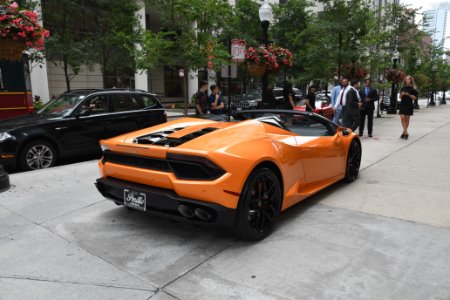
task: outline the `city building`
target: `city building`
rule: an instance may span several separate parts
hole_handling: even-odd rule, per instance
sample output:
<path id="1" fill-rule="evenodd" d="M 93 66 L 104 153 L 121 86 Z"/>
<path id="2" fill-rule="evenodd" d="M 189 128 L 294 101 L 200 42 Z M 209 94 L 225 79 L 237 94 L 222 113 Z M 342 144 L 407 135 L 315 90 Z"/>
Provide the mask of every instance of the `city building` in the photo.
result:
<path id="1" fill-rule="evenodd" d="M 450 15 L 450 3 L 443 3 L 435 9 L 424 11 L 423 15 L 424 19 L 424 24 L 423 28 L 425 32 L 429 33 L 432 37 L 434 45 L 441 47 L 449 48 L 449 43 L 448 39 L 450 38 L 450 27 L 449 23 Z"/>

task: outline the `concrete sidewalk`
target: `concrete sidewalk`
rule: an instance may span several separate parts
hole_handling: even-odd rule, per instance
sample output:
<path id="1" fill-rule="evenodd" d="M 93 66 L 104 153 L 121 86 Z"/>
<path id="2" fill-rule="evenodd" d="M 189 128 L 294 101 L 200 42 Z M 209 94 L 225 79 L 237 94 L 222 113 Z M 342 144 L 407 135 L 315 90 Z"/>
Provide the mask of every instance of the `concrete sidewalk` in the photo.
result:
<path id="1" fill-rule="evenodd" d="M 402 130 L 398 115 L 386 115 L 375 119 L 373 138 L 363 137 L 363 157 L 361 175 L 353 184 L 339 183 L 288 210 L 280 219 L 276 232 L 260 243 L 249 243 L 238 240 L 226 230 L 197 227 L 126 210 L 102 198 L 95 189 L 93 182 L 98 176 L 96 161 L 92 161 L 32 172 L 13 174 L 10 178 L 13 187 L 0 195 L 0 299 L 275 299 L 450 299 L 450 185 L 450 105 L 420 109 L 411 119 L 410 137 L 407 141 L 399 139 Z"/>

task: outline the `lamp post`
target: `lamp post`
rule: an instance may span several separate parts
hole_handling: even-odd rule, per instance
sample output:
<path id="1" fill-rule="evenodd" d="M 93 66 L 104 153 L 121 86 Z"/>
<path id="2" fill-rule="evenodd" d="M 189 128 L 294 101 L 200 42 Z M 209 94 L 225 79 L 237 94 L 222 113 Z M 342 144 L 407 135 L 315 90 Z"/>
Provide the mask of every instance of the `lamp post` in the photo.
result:
<path id="1" fill-rule="evenodd" d="M 430 101 L 428 105 L 431 106 L 435 106 L 436 104 L 434 99 L 435 97 L 435 86 L 436 82 L 435 78 L 436 76 L 437 66 L 433 60 L 432 71 L 432 84 L 431 97 Z"/>
<path id="2" fill-rule="evenodd" d="M 394 81 L 392 82 L 391 91 L 390 106 L 388 110 L 387 111 L 388 114 L 396 114 L 397 112 L 397 95 L 396 82 Z M 393 69 L 396 70 L 397 68 L 397 63 L 399 59 L 399 53 L 395 48 L 392 59 L 393 63 Z"/>
<path id="3" fill-rule="evenodd" d="M 420 109 L 420 107 L 418 103 L 418 99 L 419 101 L 418 96 L 414 101 L 414 109 Z M 422 62 L 420 58 L 418 60 L 417 58 L 416 65 L 416 70 L 418 70 L 421 65 Z"/>
<path id="4" fill-rule="evenodd" d="M 269 3 L 268 0 L 264 0 L 264 1 L 259 10 L 259 15 L 263 32 L 263 37 L 262 41 L 266 48 L 268 48 L 269 44 L 268 31 L 270 23 L 273 21 L 273 13 L 272 8 Z M 261 80 L 262 90 L 262 102 L 265 106 L 268 102 L 268 73 L 266 70 L 263 75 Z"/>

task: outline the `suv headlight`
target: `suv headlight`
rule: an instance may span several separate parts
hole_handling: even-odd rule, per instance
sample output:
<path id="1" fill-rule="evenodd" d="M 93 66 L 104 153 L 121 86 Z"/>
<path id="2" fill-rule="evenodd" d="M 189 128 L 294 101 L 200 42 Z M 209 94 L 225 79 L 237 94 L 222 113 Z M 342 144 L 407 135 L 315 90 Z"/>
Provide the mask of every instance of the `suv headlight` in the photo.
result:
<path id="1" fill-rule="evenodd" d="M 12 138 L 12 137 L 9 133 L 5 132 L 0 132 L 0 142 L 2 142 L 10 138 Z"/>

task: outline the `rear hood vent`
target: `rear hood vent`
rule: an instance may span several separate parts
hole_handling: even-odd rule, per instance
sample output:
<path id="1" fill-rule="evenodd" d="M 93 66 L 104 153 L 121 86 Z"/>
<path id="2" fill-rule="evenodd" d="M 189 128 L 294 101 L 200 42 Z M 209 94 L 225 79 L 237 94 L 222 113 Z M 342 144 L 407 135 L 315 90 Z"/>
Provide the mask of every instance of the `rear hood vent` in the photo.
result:
<path id="1" fill-rule="evenodd" d="M 194 139 L 211 132 L 216 130 L 219 128 L 207 127 L 178 138 L 168 137 L 171 134 L 175 132 L 185 128 L 174 128 L 174 129 L 157 132 L 136 138 L 134 142 L 140 144 L 148 144 L 155 145 L 172 147 L 176 147 Z"/>

